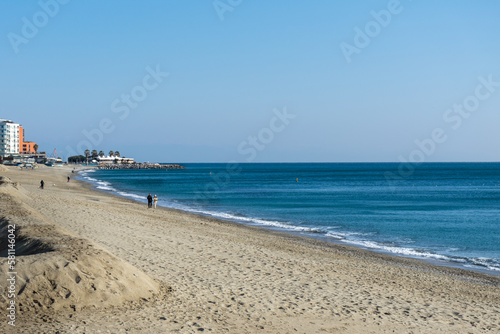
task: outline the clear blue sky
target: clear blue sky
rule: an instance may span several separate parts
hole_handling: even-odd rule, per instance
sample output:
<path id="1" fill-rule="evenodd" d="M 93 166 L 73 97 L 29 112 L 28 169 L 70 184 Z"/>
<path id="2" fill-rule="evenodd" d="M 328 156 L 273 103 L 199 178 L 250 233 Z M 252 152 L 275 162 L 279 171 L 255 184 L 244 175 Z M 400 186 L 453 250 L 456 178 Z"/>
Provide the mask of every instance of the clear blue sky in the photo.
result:
<path id="1" fill-rule="evenodd" d="M 0 74 L 0 118 L 11 119 L 25 126 L 27 139 L 38 142 L 41 150 L 52 152 L 55 147 L 63 157 L 85 144 L 84 131 L 94 131 L 95 149 L 107 152 L 112 149 L 142 161 L 181 162 L 226 162 L 230 160 L 263 162 L 286 161 L 397 161 L 401 158 L 430 161 L 499 161 L 500 85 L 485 86 L 478 78 L 500 82 L 500 1 L 409 1 L 335 1 L 331 0 L 219 1 L 219 11 L 232 8 L 218 13 L 212 1 L 121 1 L 74 0 L 55 8 L 52 0 L 36 1 L 0 1 Z M 146 75 L 158 67 L 169 74 L 159 84 Z M 134 108 L 127 107 L 121 98 L 133 91 L 140 100 Z M 296 116 L 285 124 L 275 119 L 274 109 L 284 111 Z M 469 103 L 470 112 L 446 111 L 456 104 Z M 365 34 L 369 28 L 369 44 L 357 35 L 356 26 Z M 382 15 L 378 24 L 371 12 L 392 14 L 390 19 Z M 357 47 L 357 53 L 345 54 L 345 46 Z M 431 136 L 435 129 L 442 129 L 438 142 Z M 98 128 L 103 119 L 105 124 L 106 134 Z M 417 147 L 416 140 L 428 143 L 422 148 Z M 32 23 L 38 31 L 29 30 Z M 150 90 L 144 89 L 144 78 Z"/>

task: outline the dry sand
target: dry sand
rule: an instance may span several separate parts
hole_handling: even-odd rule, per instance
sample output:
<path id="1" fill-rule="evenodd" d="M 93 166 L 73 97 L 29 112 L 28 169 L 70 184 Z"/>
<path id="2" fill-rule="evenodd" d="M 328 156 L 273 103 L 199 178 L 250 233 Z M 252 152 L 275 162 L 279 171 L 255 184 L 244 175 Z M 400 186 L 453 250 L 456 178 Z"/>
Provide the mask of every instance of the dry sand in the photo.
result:
<path id="1" fill-rule="evenodd" d="M 231 223 L 167 209 L 147 209 L 145 205 L 92 190 L 84 183 L 64 180 L 72 171 L 66 167 L 43 167 L 33 172 L 10 168 L 0 174 L 9 178 L 0 180 L 1 269 L 0 273 L 2 318 L 0 324 L 0 332 L 10 330 L 14 333 L 301 333 L 475 333 L 500 331 L 500 278 L 470 271 L 434 266 L 420 261 L 377 254 L 351 247 L 329 244 L 314 240 Z M 8 325 L 6 316 L 7 288 L 6 227 L 16 223 L 17 279 L 17 316 L 15 329 Z M 45 190 L 37 188 L 41 179 L 45 181 Z"/>

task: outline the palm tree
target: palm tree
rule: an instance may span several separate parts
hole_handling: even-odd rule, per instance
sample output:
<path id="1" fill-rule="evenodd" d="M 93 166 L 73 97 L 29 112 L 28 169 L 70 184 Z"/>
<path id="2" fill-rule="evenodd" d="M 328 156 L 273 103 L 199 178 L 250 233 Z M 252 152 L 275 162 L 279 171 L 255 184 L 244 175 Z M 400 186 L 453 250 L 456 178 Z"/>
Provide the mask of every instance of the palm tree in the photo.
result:
<path id="1" fill-rule="evenodd" d="M 100 156 L 101 158 L 105 156 L 105 154 L 101 149 L 101 151 L 99 151 L 98 156 L 99 154 L 99 158 Z"/>
<path id="2" fill-rule="evenodd" d="M 110 157 L 114 156 L 114 152 L 111 150 L 110 152 L 109 150 L 109 155 Z"/>
<path id="3" fill-rule="evenodd" d="M 87 161 L 87 165 L 88 163 L 88 159 L 90 155 L 90 150 L 86 149 L 88 150 L 85 150 L 84 154 L 85 154 Z"/>
<path id="4" fill-rule="evenodd" d="M 115 153 L 114 153 L 116 157 L 120 157 L 120 152 L 119 151 L 115 151 Z"/>
<path id="5" fill-rule="evenodd" d="M 33 147 L 33 148 L 35 151 L 36 154 L 39 147 L 36 143 Z"/>
<path id="6" fill-rule="evenodd" d="M 98 154 L 96 150 L 94 150 L 96 149 L 92 150 L 91 155 L 93 159 L 97 158 Z"/>

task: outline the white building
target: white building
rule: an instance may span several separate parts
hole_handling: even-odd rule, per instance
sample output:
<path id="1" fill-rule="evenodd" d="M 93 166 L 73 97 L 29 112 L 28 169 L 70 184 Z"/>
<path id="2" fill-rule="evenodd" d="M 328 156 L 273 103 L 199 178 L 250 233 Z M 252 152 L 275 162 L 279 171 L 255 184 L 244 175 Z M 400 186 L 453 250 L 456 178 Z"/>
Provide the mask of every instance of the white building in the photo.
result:
<path id="1" fill-rule="evenodd" d="M 12 155 L 19 155 L 20 150 L 19 147 L 19 124 L 13 122 L 8 120 L 0 119 L 0 156 L 6 157 Z"/>
<path id="2" fill-rule="evenodd" d="M 125 163 L 131 164 L 135 162 L 133 158 L 125 158 L 113 156 L 106 156 L 104 157 L 97 157 L 96 159 L 99 164 L 110 164 L 115 162 L 124 164 Z"/>

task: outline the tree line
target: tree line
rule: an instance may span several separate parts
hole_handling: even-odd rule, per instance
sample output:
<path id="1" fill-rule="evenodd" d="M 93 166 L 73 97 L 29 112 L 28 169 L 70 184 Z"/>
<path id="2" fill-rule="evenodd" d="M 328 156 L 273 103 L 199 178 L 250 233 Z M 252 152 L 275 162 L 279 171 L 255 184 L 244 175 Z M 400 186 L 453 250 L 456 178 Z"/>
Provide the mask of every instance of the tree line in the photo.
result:
<path id="1" fill-rule="evenodd" d="M 104 151 L 100 150 L 102 151 L 97 152 L 97 150 L 93 150 L 91 151 L 87 149 L 88 150 L 85 150 L 83 155 L 80 155 L 72 156 L 68 158 L 68 162 L 73 163 L 80 163 L 85 162 L 89 160 L 95 159 L 98 157 L 104 157 L 105 155 Z M 108 152 L 108 156 L 117 158 L 121 157 L 120 152 L 118 151 L 112 151 L 112 150 Z"/>

